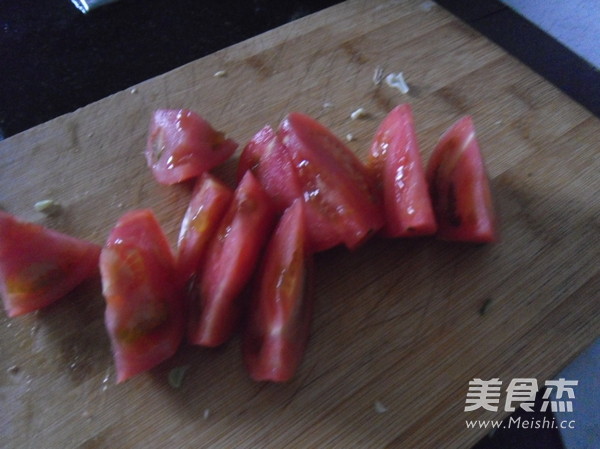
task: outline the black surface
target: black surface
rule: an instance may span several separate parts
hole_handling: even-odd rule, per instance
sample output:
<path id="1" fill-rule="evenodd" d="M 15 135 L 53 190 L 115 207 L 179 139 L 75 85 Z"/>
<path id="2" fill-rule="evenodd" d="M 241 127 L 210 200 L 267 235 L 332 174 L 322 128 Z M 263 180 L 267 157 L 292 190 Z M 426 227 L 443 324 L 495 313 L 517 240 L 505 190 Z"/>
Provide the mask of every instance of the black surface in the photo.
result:
<path id="1" fill-rule="evenodd" d="M 0 137 L 12 135 L 186 63 L 300 17 L 339 2 L 335 0 L 286 1 L 260 0 L 211 2 L 199 0 L 124 0 L 83 15 L 67 0 L 0 0 L 0 32 L 2 36 L 0 51 Z M 600 115 L 600 73 L 583 60 L 499 2 L 490 0 L 437 0 L 444 6 L 536 70 L 596 115 Z M 500 431 L 480 442 L 475 449 L 508 448 L 561 448 L 560 439 L 556 430 L 535 431 Z"/>

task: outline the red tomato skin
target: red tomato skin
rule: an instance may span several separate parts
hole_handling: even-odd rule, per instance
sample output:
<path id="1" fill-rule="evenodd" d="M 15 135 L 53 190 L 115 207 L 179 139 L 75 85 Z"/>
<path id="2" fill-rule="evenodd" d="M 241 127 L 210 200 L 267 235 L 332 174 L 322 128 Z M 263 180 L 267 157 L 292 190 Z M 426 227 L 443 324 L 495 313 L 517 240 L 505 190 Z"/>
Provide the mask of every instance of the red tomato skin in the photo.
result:
<path id="1" fill-rule="evenodd" d="M 13 317 L 31 312 L 47 306 L 64 296 L 85 280 L 97 274 L 100 246 L 44 227 L 40 225 L 22 221 L 7 213 L 0 211 L 0 293 L 8 316 Z"/>
<path id="2" fill-rule="evenodd" d="M 496 220 L 489 183 L 479 146 L 476 137 L 474 125 L 471 116 L 465 116 L 450 127 L 441 137 L 432 154 L 427 167 L 427 178 L 429 182 L 431 196 L 438 224 L 437 237 L 444 240 L 483 243 L 493 242 L 497 240 Z"/>
<path id="3" fill-rule="evenodd" d="M 349 249 L 355 249 L 381 228 L 384 224 L 384 218 L 376 188 L 366 168 L 354 154 L 334 135 L 324 126 L 308 116 L 298 113 L 290 113 L 280 125 L 278 132 L 296 170 L 303 189 L 303 196 L 306 207 L 307 222 L 316 224 L 308 228 L 309 238 L 315 251 L 322 251 L 343 242 Z"/>
<path id="4" fill-rule="evenodd" d="M 369 166 L 383 194 L 386 223 L 382 233 L 388 237 L 407 237 L 429 235 L 435 234 L 437 227 L 417 141 L 412 111 L 409 104 L 404 104 L 396 107 L 387 115 L 377 130 L 371 146 L 369 158 Z"/>
<path id="5" fill-rule="evenodd" d="M 251 170 L 270 198 L 277 212 L 281 213 L 291 205 L 295 199 L 304 197 L 303 187 L 288 152 L 277 133 L 269 126 L 264 126 L 246 146 L 241 155 L 238 170 L 238 179 L 241 179 L 247 170 Z M 315 250 L 324 250 L 342 243 L 341 237 L 328 218 L 316 207 L 309 207 L 306 212 L 307 220 L 315 236 L 313 245 Z"/>
<path id="6" fill-rule="evenodd" d="M 290 206 L 295 199 L 302 197 L 302 189 L 291 160 L 279 137 L 273 129 L 267 125 L 256 134 L 243 149 L 240 157 L 238 169 L 238 181 L 241 180 L 246 171 L 251 170 L 271 200 L 272 204 L 278 212 L 282 212 Z"/>
<path id="7" fill-rule="evenodd" d="M 283 214 L 267 248 L 259 274 L 257 287 L 247 311 L 247 320 L 242 345 L 244 361 L 251 378 L 257 381 L 285 382 L 290 380 L 295 374 L 304 354 L 309 335 L 313 306 L 313 296 L 311 269 L 311 256 L 307 250 L 303 201 L 298 199 Z"/>
<path id="8" fill-rule="evenodd" d="M 183 284 L 188 282 L 202 266 L 208 244 L 215 233 L 221 220 L 226 212 L 233 198 L 233 191 L 214 176 L 205 173 L 198 180 L 194 188 L 190 202 L 183 219 L 178 240 L 177 267 L 178 274 Z"/>
<path id="9" fill-rule="evenodd" d="M 169 358 L 176 352 L 183 338 L 185 326 L 183 296 L 175 272 L 175 259 L 164 234 L 154 214 L 149 210 L 135 210 L 122 216 L 110 233 L 100 257 L 100 269 L 102 277 L 103 293 L 106 300 L 105 323 L 111 342 L 116 368 L 117 384 L 150 369 Z"/>
<path id="10" fill-rule="evenodd" d="M 233 154 L 238 145 L 234 140 L 224 138 L 223 133 L 214 130 L 210 124 L 199 115 L 187 109 L 175 110 L 159 109 L 154 112 L 150 125 L 145 154 L 147 163 L 156 179 L 159 183 L 170 185 L 198 176 L 224 162 Z"/>
<path id="11" fill-rule="evenodd" d="M 209 246 L 204 268 L 200 274 L 199 297 L 192 309 L 188 340 L 193 344 L 209 347 L 215 347 L 224 343 L 230 338 L 239 322 L 243 308 L 242 293 L 253 273 L 261 251 L 271 230 L 276 215 L 269 198 L 252 173 L 248 170 L 235 190 L 232 202 Z"/>

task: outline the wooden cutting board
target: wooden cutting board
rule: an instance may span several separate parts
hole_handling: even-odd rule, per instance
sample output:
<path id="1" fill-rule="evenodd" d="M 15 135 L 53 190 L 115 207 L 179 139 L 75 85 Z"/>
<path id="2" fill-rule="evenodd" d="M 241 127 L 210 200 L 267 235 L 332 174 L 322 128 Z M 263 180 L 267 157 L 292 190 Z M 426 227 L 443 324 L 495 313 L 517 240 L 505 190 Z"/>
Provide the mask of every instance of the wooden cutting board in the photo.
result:
<path id="1" fill-rule="evenodd" d="M 413 105 L 423 156 L 426 160 L 442 131 L 464 113 L 474 117 L 502 223 L 502 241 L 481 247 L 432 240 L 374 240 L 353 253 L 340 248 L 321 254 L 317 261 L 317 307 L 309 349 L 296 379 L 287 385 L 265 385 L 251 382 L 242 367 L 237 338 L 221 350 L 183 348 L 174 359 L 121 385 L 116 385 L 109 344 L 103 325 L 104 303 L 95 279 L 44 311 L 11 320 L 0 314 L 0 446 L 4 448 L 359 448 L 467 448 L 487 431 L 465 429 L 465 419 L 505 417 L 506 412 L 464 411 L 469 379 L 498 377 L 507 383 L 515 377 L 550 379 L 600 333 L 600 174 L 599 120 L 493 44 L 434 4 L 418 1 L 349 1 L 206 57 L 79 110 L 0 142 L 0 205 L 13 214 L 101 244 L 118 217 L 131 208 L 152 207 L 174 242 L 190 194 L 187 186 L 164 187 L 153 181 L 142 154 L 150 112 L 159 107 L 190 107 L 242 144 L 267 122 L 276 125 L 287 112 L 295 110 L 313 115 L 341 136 L 354 135 L 350 147 L 364 157 L 377 124 L 394 105 L 407 101 Z M 372 80 L 377 66 L 386 73 L 403 72 L 410 87 L 408 95 Z M 50 197 L 64 205 L 64 214 L 49 220 L 33 210 L 33 203 Z M 166 381 L 170 369 L 189 365 L 182 386 L 176 390 Z M 215 171 L 231 183 L 237 158 Z M 369 117 L 351 121 L 350 114 L 362 106 Z M 212 76 L 225 69 L 226 77 Z"/>

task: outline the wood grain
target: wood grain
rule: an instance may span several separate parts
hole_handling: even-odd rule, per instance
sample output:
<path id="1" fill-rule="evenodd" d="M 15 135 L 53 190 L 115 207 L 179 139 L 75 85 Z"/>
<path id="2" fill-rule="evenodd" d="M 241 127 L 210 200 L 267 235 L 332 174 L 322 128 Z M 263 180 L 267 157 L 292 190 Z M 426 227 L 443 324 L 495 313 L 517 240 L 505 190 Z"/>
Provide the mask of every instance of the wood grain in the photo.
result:
<path id="1" fill-rule="evenodd" d="M 116 387 L 109 344 L 103 325 L 103 303 L 97 279 L 89 282 L 46 310 L 13 320 L 0 315 L 0 446 L 8 448 L 299 448 L 440 448 L 464 448 L 476 442 L 486 430 L 466 430 L 464 419 L 503 418 L 504 412 L 463 412 L 468 382 L 475 377 L 509 379 L 520 377 L 551 378 L 600 333 L 600 167 L 597 119 L 517 61 L 438 7 L 425 8 L 420 1 L 348 1 L 199 60 L 79 110 L 0 142 L 0 205 L 13 214 L 101 244 L 117 218 L 129 208 L 153 207 L 173 242 L 189 196 L 189 186 L 162 187 L 153 181 L 142 156 L 150 112 L 159 107 L 190 107 L 242 143 L 266 123 L 276 124 L 293 109 L 315 116 L 339 135 L 354 134 L 350 147 L 363 157 L 378 123 L 396 103 L 412 102 L 423 156 L 427 158 L 440 133 L 462 114 L 473 114 L 502 222 L 502 242 L 487 247 L 451 244 L 428 239 L 375 241 L 352 253 L 340 248 L 320 255 L 317 261 L 317 307 L 310 346 L 297 378 L 288 385 L 266 385 L 250 382 L 241 364 L 237 338 L 221 350 L 183 348 L 172 361 Z M 387 73 L 403 71 L 411 89 L 407 96 L 371 80 L 377 66 Z M 66 207 L 63 215 L 48 220 L 33 210 L 34 202 L 53 197 Z M 166 378 L 171 367 L 190 365 L 181 389 L 170 388 Z M 231 183 L 237 162 L 235 158 L 215 172 Z M 361 106 L 371 114 L 365 120 L 349 120 L 350 113 Z M 377 400 L 388 410 L 382 414 L 374 410 Z M 217 70 L 227 70 L 226 78 L 212 77 Z"/>

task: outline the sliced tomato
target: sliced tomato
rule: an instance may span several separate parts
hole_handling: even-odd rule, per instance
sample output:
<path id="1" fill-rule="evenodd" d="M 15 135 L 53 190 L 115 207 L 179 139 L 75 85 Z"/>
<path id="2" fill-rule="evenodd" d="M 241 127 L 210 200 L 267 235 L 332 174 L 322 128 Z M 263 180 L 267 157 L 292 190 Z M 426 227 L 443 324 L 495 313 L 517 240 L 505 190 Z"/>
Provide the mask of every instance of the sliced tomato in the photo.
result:
<path id="1" fill-rule="evenodd" d="M 158 182 L 165 184 L 174 184 L 198 176 L 222 163 L 230 157 L 237 147 L 237 143 L 230 139 L 226 139 L 223 133 L 214 130 L 210 124 L 195 112 L 186 109 L 178 110 L 160 109 L 154 112 L 150 126 L 148 139 L 145 153 L 147 162 Z"/>
<path id="2" fill-rule="evenodd" d="M 251 170 L 270 198 L 277 211 L 282 212 L 291 205 L 294 200 L 302 197 L 302 189 L 289 156 L 279 137 L 271 127 L 267 125 L 256 134 L 244 148 L 240 157 L 238 169 L 238 180 L 241 180 L 247 170 Z"/>
<path id="3" fill-rule="evenodd" d="M 200 268 L 209 242 L 215 233 L 222 218 L 230 205 L 233 195 L 233 191 L 212 175 L 206 173 L 196 182 L 191 200 L 183 219 L 178 241 L 177 268 L 180 277 L 183 283 L 187 283 Z"/>
<path id="4" fill-rule="evenodd" d="M 281 141 L 279 135 L 269 126 L 264 126 L 245 147 L 240 157 L 238 176 L 239 180 L 247 170 L 251 170 L 265 190 L 278 212 L 282 212 L 290 206 L 296 198 L 304 199 L 303 187 L 291 159 L 288 151 Z M 315 250 L 324 250 L 339 244 L 343 243 L 336 228 L 332 224 L 328 217 L 322 213 L 318 207 L 309 207 L 306 213 L 307 221 L 310 225 L 313 237 Z"/>
<path id="5" fill-rule="evenodd" d="M 253 273 L 261 250 L 271 231 L 275 213 L 268 197 L 252 173 L 247 172 L 236 189 L 232 203 L 210 244 L 200 279 L 198 302 L 192 308 L 192 321 L 188 337 L 191 343 L 211 347 L 221 345 L 229 339 L 239 322 L 243 305 L 241 294 Z"/>
<path id="6" fill-rule="evenodd" d="M 100 252 L 100 246 L 44 227 L 40 225 L 22 221 L 7 213 L 0 211 L 0 291 L 8 317 L 13 317 L 45 307 L 67 294 L 86 279 L 98 273 L 98 263 Z"/>
<path id="7" fill-rule="evenodd" d="M 369 166 L 382 190 L 386 223 L 383 231 L 386 236 L 393 237 L 405 237 L 435 234 L 437 228 L 417 142 L 412 112 L 410 105 L 406 104 L 396 107 L 387 115 L 376 132 L 370 150 Z"/>
<path id="8" fill-rule="evenodd" d="M 291 113 L 283 121 L 278 130 L 281 140 L 288 152 L 301 184 L 306 210 L 307 222 L 312 224 L 308 228 L 310 242 L 317 252 L 342 243 L 351 249 L 355 248 L 384 225 L 384 218 L 375 186 L 366 168 L 348 147 L 343 144 L 333 133 L 314 119 L 299 113 Z"/>
<path id="9" fill-rule="evenodd" d="M 181 342 L 185 330 L 182 292 L 175 273 L 175 259 L 160 225 L 151 210 L 136 210 L 123 215 L 111 232 L 100 256 L 100 267 L 102 278 L 103 291 L 106 301 L 105 324 L 111 340 L 117 375 L 117 382 L 122 382 L 135 375 L 150 369 L 173 355 Z"/>
<path id="10" fill-rule="evenodd" d="M 291 207 L 285 211 L 269 243 L 258 279 L 257 289 L 252 298 L 248 311 L 247 323 L 243 339 L 243 353 L 245 364 L 252 379 L 259 381 L 285 382 L 293 377 L 302 359 L 308 339 L 313 305 L 313 290 L 311 286 L 312 276 L 310 276 L 311 260 L 307 248 L 302 199 L 295 201 Z"/>
<path id="11" fill-rule="evenodd" d="M 489 183 L 471 117 L 467 116 L 454 123 L 441 137 L 432 154 L 427 167 L 427 177 L 430 187 L 430 192 L 438 224 L 438 237 L 447 240 L 474 242 L 493 242 L 497 237 L 494 211 Z"/>

